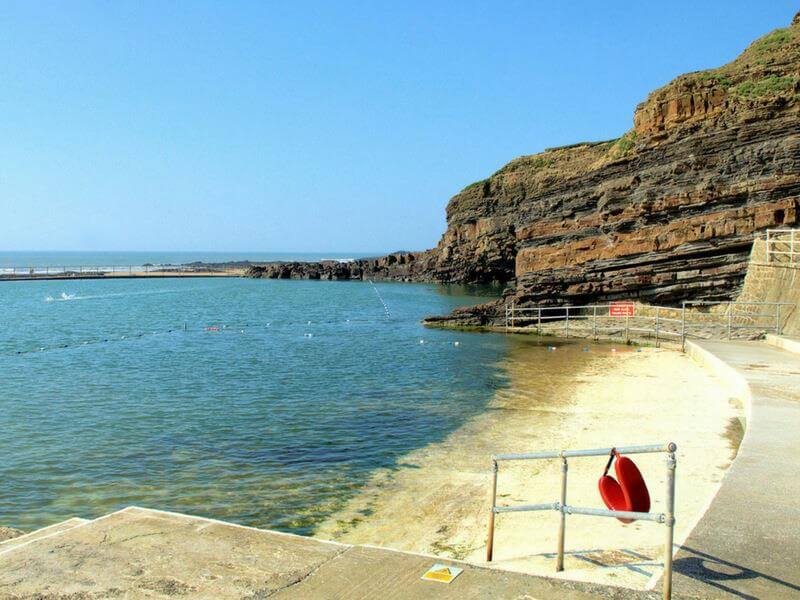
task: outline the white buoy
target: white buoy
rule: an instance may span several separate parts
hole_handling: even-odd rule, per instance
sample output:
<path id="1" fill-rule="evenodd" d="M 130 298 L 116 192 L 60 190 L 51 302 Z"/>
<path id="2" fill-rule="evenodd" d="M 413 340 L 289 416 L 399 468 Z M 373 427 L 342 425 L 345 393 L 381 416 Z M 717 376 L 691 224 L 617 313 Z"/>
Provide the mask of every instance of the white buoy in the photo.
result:
<path id="1" fill-rule="evenodd" d="M 307 325 L 311 325 L 312 323 L 313 322 L 309 321 L 308 320 Z"/>
<path id="2" fill-rule="evenodd" d="M 460 344 L 460 342 L 459 341 L 455 341 L 454 344 L 454 346 L 459 346 Z"/>
<path id="3" fill-rule="evenodd" d="M 423 339 L 420 339 L 419 342 L 420 344 L 424 344 L 425 343 Z"/>

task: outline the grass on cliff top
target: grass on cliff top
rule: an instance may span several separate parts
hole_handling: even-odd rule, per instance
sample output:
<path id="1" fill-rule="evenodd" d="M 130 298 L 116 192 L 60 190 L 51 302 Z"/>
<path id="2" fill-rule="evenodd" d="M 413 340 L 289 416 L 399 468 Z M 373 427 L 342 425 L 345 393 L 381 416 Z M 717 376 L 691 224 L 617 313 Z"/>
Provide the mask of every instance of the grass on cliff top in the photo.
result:
<path id="1" fill-rule="evenodd" d="M 466 186 L 462 189 L 460 193 L 463 193 L 475 188 L 483 186 L 488 182 L 488 178 L 486 179 L 480 180 L 472 183 Z"/>
<path id="2" fill-rule="evenodd" d="M 790 76 L 777 76 L 773 75 L 757 80 L 751 80 L 745 81 L 735 86 L 731 91 L 734 95 L 753 99 L 758 98 L 766 98 L 784 96 L 790 97 L 794 96 L 800 80 L 798 77 Z"/>
<path id="3" fill-rule="evenodd" d="M 759 39 L 752 44 L 749 50 L 755 54 L 760 55 L 766 54 L 774 51 L 780 48 L 790 41 L 793 37 L 791 28 L 784 28 L 775 30 Z"/>
<path id="4" fill-rule="evenodd" d="M 556 163 L 556 157 L 548 156 L 547 151 L 543 154 L 527 155 L 516 158 L 491 175 L 491 177 L 494 177 L 522 170 L 529 171 L 537 171 L 545 168 L 554 166 Z"/>
<path id="5" fill-rule="evenodd" d="M 728 89 L 732 85 L 732 81 L 728 75 L 713 71 L 705 71 L 696 76 L 696 81 L 700 83 L 712 83 L 718 85 L 724 89 Z"/>
<path id="6" fill-rule="evenodd" d="M 718 88 L 739 100 L 781 97 L 795 97 L 794 89 L 797 81 L 796 73 L 800 67 L 800 25 L 775 30 L 754 41 L 733 61 L 718 68 L 683 75 L 651 94 L 648 100 L 662 101 L 674 95 L 677 89 L 679 94 L 691 93 L 698 88 Z"/>
<path id="7" fill-rule="evenodd" d="M 627 156 L 633 152 L 637 138 L 638 137 L 636 131 L 631 130 L 618 139 L 610 148 L 608 152 L 608 156 L 615 159 Z"/>

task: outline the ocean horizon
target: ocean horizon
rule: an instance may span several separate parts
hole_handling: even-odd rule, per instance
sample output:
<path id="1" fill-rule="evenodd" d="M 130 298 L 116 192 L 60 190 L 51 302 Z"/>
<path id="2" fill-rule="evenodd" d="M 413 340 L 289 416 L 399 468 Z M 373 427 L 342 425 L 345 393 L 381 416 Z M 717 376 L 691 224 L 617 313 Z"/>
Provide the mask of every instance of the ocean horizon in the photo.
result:
<path id="1" fill-rule="evenodd" d="M 0 251 L 0 273 L 9 272 L 13 269 L 31 269 L 35 271 L 48 268 L 91 267 L 105 268 L 116 267 L 142 267 L 147 264 L 154 265 L 180 265 L 198 262 L 210 263 L 242 262 L 247 261 L 256 263 L 267 262 L 311 262 L 325 260 L 346 261 L 385 254 L 380 252 L 296 252 L 250 251 L 246 252 L 234 251 Z"/>

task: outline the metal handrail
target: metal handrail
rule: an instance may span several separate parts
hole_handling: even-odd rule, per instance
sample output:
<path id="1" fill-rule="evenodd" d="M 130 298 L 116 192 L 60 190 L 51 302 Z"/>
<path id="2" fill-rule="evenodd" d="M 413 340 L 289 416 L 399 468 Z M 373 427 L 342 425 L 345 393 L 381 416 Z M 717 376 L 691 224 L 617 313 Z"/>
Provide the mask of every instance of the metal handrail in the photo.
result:
<path id="1" fill-rule="evenodd" d="M 0 275 L 41 275 L 71 273 L 87 274 L 94 273 L 131 273 L 172 272 L 202 272 L 206 271 L 221 272 L 230 272 L 238 270 L 232 267 L 212 268 L 205 266 L 198 267 L 189 265 L 177 265 L 161 264 L 155 265 L 150 264 L 146 265 L 46 265 L 20 266 L 0 266 Z"/>
<path id="2" fill-rule="evenodd" d="M 557 573 L 564 570 L 564 555 L 566 515 L 571 514 L 641 520 L 664 524 L 667 528 L 664 551 L 663 599 L 671 599 L 672 587 L 672 573 L 674 530 L 675 518 L 674 513 L 676 453 L 677 445 L 671 442 L 663 444 L 580 450 L 566 450 L 530 453 L 496 455 L 492 457 L 492 473 L 491 510 L 489 520 L 487 540 L 487 563 L 493 560 L 495 521 L 496 515 L 502 513 L 554 510 L 560 513 L 556 569 Z M 567 487 L 568 458 L 588 457 L 612 455 L 615 451 L 621 454 L 666 453 L 667 478 L 666 483 L 666 511 L 662 513 L 620 511 L 567 505 Z M 499 463 L 503 461 L 560 459 L 562 464 L 562 470 L 560 500 L 556 502 L 523 505 L 497 506 L 497 485 L 499 469 Z"/>
<path id="3" fill-rule="evenodd" d="M 592 338 L 597 339 L 600 332 L 609 333 L 613 336 L 623 334 L 626 342 L 630 340 L 630 333 L 647 334 L 654 339 L 657 347 L 662 339 L 680 338 L 681 345 L 685 347 L 685 339 L 699 328 L 709 330 L 710 335 L 722 337 L 732 338 L 735 330 L 773 332 L 780 335 L 782 331 L 781 307 L 796 306 L 792 303 L 778 302 L 692 301 L 684 301 L 680 307 L 644 306 L 637 310 L 644 310 L 649 314 L 613 315 L 611 309 L 616 303 L 585 305 L 547 306 L 517 306 L 513 303 L 505 305 L 505 328 L 525 327 L 536 328 L 536 333 L 541 335 L 543 326 L 548 325 L 548 331 L 552 333 L 552 322 L 564 322 L 563 336 L 569 337 L 571 323 L 591 321 Z M 687 312 L 686 307 L 728 305 L 727 311 L 718 313 L 707 313 Z M 758 312 L 737 312 L 737 308 L 752 308 Z M 771 312 L 762 312 L 764 307 L 772 307 Z"/>
<path id="4" fill-rule="evenodd" d="M 766 245 L 767 263 L 773 262 L 792 265 L 796 264 L 800 265 L 800 230 L 794 229 L 767 229 L 765 239 Z M 788 261 L 772 260 L 776 256 L 789 256 Z M 788 235 L 788 239 L 784 236 Z"/>

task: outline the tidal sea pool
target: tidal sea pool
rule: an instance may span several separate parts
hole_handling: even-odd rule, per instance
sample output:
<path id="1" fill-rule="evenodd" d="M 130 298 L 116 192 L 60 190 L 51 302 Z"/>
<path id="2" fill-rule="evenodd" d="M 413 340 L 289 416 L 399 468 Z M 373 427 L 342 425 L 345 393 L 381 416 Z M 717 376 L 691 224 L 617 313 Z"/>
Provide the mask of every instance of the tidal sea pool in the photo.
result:
<path id="1" fill-rule="evenodd" d="M 456 306 L 486 301 L 493 290 L 418 284 L 268 280 L 200 279 L 0 282 L 0 524 L 30 530 L 73 516 L 92 518 L 132 504 L 305 534 L 362 488 L 377 469 L 402 468 L 404 454 L 442 439 L 484 408 L 504 382 L 500 365 L 510 343 L 504 335 L 426 329 L 419 322 L 426 315 L 446 313 Z"/>

